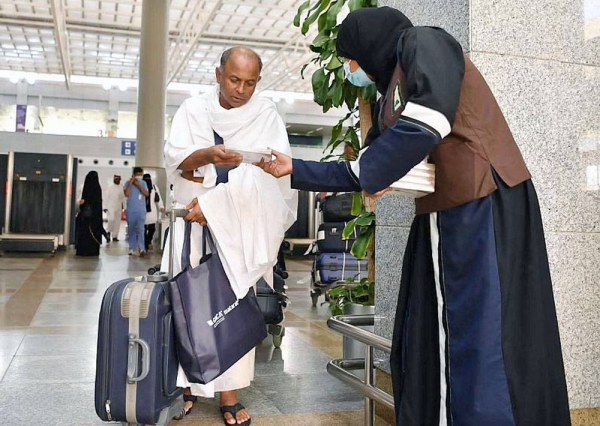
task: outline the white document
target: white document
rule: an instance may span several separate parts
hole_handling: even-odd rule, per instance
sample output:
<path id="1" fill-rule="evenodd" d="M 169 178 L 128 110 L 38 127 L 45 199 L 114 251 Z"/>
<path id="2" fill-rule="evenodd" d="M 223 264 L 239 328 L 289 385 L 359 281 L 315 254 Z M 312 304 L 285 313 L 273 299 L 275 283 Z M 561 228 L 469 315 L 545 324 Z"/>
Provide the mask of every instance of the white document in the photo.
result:
<path id="1" fill-rule="evenodd" d="M 259 149 L 261 148 L 247 149 L 249 148 L 240 149 L 233 147 L 226 146 L 226 149 L 240 154 L 243 158 L 243 163 L 253 163 L 258 162 L 262 159 L 265 161 L 271 161 L 272 153 L 270 149 Z"/>

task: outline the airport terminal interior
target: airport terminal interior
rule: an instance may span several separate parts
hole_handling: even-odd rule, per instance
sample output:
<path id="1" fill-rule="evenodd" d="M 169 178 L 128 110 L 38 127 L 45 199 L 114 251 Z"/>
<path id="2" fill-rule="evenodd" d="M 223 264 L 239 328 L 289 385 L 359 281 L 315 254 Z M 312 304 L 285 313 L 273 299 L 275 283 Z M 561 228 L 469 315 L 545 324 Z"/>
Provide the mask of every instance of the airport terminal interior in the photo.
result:
<path id="1" fill-rule="evenodd" d="M 316 103 L 312 84 L 322 71 L 314 60 L 331 33 L 319 33 L 319 27 L 340 23 L 355 6 L 387 6 L 404 11 L 416 24 L 445 28 L 459 43 L 488 83 L 523 155 L 538 193 L 562 349 L 572 426 L 600 426 L 600 302 L 597 273 L 600 268 L 600 222 L 598 212 L 600 173 L 600 7 L 598 0 L 498 0 L 494 1 L 380 0 L 3 0 L 0 4 L 0 378 L 0 426 L 77 426 L 109 424 L 98 416 L 98 389 L 106 390 L 96 382 L 100 313 L 105 292 L 121 279 L 137 280 L 159 270 L 175 195 L 168 179 L 163 148 L 175 124 L 177 111 L 186 100 L 214 90 L 223 51 L 236 45 L 254 50 L 262 59 L 261 79 L 253 95 L 269 99 L 286 129 L 292 157 L 313 161 L 347 159 L 346 142 L 358 143 L 371 124 L 363 115 L 368 102 L 350 113 L 346 105 L 324 109 Z M 236 395 L 258 426 L 382 426 L 395 424 L 389 355 L 404 258 L 415 210 L 414 198 L 435 192 L 435 166 L 426 158 L 414 168 L 418 186 L 364 203 L 378 215 L 372 225 L 375 256 L 346 266 L 351 244 L 340 237 L 353 201 L 346 197 L 344 212 L 333 224 L 325 218 L 320 201 L 327 196 L 341 200 L 343 194 L 298 191 L 297 222 L 286 232 L 276 269 L 285 280 L 284 297 L 270 292 L 260 303 L 274 300 L 284 314 L 256 348 L 254 381 Z M 82 202 L 86 177 L 97 176 L 105 211 L 116 174 L 121 177 L 120 186 L 135 180 L 135 166 L 142 167 L 156 187 L 145 206 L 156 231 L 145 252 L 128 244 L 129 230 L 126 211 L 110 217 L 107 211 L 93 213 L 110 232 L 109 223 L 120 225 L 111 235 L 93 234 L 76 248 L 88 214 Z M 345 313 L 359 314 L 357 326 L 328 321 L 335 313 L 328 290 L 362 288 L 367 280 L 376 281 Z M 196 426 L 223 425 L 218 397 L 197 399 L 189 415 L 169 425 Z M 145 368 L 144 345 L 133 342 L 121 367 L 134 375 L 121 379 L 129 392 L 135 375 Z M 343 83 L 343 58 L 334 55 L 326 61 Z M 342 249 L 327 250 L 316 243 L 333 236 Z M 371 350 L 339 330 L 369 340 Z M 445 393 L 446 374 L 435 382 Z M 99 409 L 110 416 L 110 400 Z M 446 361 L 443 352 L 436 352 L 443 367 Z M 333 85 L 328 96 L 340 99 Z M 351 135 L 349 128 L 364 129 Z M 444 416 L 446 402 L 438 410 Z"/>
<path id="2" fill-rule="evenodd" d="M 3 425 L 105 425 L 96 415 L 94 409 L 94 388 L 98 318 L 103 295 L 110 284 L 121 279 L 146 274 L 149 267 L 161 260 L 156 252 L 144 257 L 128 257 L 124 231 L 120 241 L 103 244 L 99 258 L 76 258 L 72 250 L 51 255 L 22 255 L 6 254 L 0 258 L 0 277 L 2 312 L 0 328 L 0 416 Z M 327 328 L 326 321 L 330 315 L 329 308 L 321 297 L 317 307 L 313 307 L 309 293 L 310 277 L 310 261 L 295 258 L 287 261 L 289 307 L 285 314 L 285 332 L 280 348 L 274 348 L 271 334 L 257 347 L 255 380 L 251 387 L 241 390 L 238 397 L 253 416 L 252 425 L 362 425 L 364 420 L 364 397 L 327 373 L 326 367 L 330 359 L 342 358 L 342 337 Z M 208 426 L 222 424 L 217 399 L 199 399 L 192 411 L 180 424 Z M 375 424 L 384 425 L 389 424 L 379 418 Z"/>

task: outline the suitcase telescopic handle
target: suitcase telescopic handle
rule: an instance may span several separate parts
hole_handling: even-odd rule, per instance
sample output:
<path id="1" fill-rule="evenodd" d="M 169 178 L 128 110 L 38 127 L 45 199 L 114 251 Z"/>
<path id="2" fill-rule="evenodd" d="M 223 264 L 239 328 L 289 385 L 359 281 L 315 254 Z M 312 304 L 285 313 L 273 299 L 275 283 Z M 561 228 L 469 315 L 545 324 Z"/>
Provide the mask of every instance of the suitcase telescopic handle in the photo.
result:
<path id="1" fill-rule="evenodd" d="M 129 382 L 138 382 L 144 379 L 149 374 L 150 366 L 150 349 L 148 344 L 144 340 L 136 338 L 132 333 L 129 337 L 128 362 L 127 373 L 127 378 Z M 135 377 L 138 369 L 138 363 L 139 355 L 138 347 L 141 348 L 141 352 L 142 370 L 139 376 Z"/>
<path id="2" fill-rule="evenodd" d="M 188 215 L 189 211 L 185 209 L 172 209 L 169 213 L 170 222 L 169 233 L 169 262 L 168 266 L 169 268 L 168 273 L 168 277 L 170 280 L 173 276 L 174 263 L 173 259 L 174 247 L 174 240 L 172 237 L 172 231 L 174 228 L 175 223 L 177 218 L 181 217 L 182 218 Z"/>

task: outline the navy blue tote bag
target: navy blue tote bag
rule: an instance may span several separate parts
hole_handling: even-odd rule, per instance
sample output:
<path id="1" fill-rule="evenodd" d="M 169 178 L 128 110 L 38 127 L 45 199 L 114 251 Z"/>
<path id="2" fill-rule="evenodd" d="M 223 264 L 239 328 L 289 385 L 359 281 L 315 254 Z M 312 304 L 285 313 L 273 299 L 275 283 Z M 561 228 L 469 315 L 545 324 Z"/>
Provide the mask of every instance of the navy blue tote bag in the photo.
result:
<path id="1" fill-rule="evenodd" d="M 263 340 L 267 335 L 266 326 L 253 289 L 242 299 L 238 300 L 230 285 L 224 270 L 208 227 L 203 227 L 202 257 L 197 267 L 190 267 L 190 245 L 191 223 L 186 223 L 184 244 L 182 252 L 182 271 L 169 282 L 176 338 L 176 348 L 179 361 L 190 382 L 205 384 L 212 381 L 223 373 Z M 206 253 L 207 242 L 211 253 Z"/>

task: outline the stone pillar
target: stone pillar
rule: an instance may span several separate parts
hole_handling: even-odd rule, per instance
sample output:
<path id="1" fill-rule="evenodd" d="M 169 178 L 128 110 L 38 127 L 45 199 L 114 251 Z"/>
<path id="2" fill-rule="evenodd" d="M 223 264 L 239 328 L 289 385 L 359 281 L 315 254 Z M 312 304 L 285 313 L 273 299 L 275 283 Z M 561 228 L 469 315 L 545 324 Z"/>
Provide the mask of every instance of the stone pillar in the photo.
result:
<path id="1" fill-rule="evenodd" d="M 600 415 L 600 394 L 600 292 L 597 287 L 600 264 L 599 166 L 600 161 L 600 12 L 594 0 L 567 3 L 563 0 L 447 0 L 383 0 L 379 4 L 399 8 L 417 25 L 440 26 L 456 37 L 486 79 L 497 99 L 522 151 L 538 193 L 543 217 L 564 357 L 572 416 L 574 426 Z M 376 244 L 376 314 L 384 317 L 376 329 L 379 334 L 391 338 L 401 270 L 401 261 L 412 218 L 412 201 L 396 196 L 387 196 L 378 201 Z"/>
<path id="2" fill-rule="evenodd" d="M 167 193 L 163 154 L 166 102 L 167 56 L 168 42 L 169 2 L 162 0 L 144 0 L 142 7 L 142 27 L 141 31 L 138 96 L 137 132 L 136 155 L 136 164 L 148 171 L 152 170 L 156 171 L 156 180 L 163 195 Z"/>

